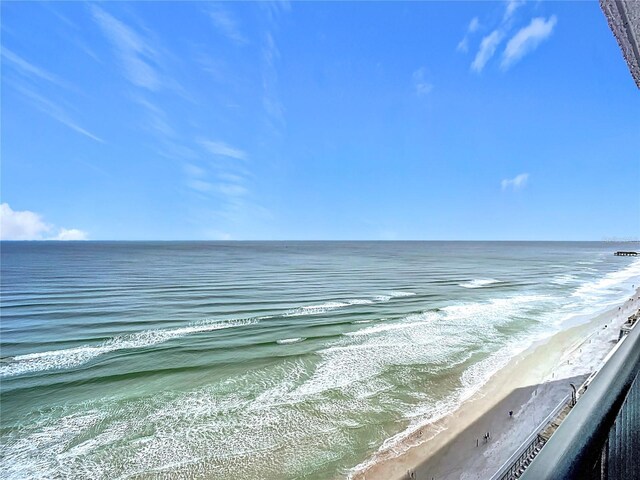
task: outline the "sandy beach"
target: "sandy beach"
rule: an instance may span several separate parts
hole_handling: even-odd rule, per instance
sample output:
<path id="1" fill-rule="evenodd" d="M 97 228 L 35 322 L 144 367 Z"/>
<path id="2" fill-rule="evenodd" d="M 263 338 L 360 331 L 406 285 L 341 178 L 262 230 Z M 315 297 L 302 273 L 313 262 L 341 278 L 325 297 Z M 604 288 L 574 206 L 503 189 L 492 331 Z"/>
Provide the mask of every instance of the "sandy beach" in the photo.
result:
<path id="1" fill-rule="evenodd" d="M 591 318 L 576 318 L 573 326 L 536 343 L 512 359 L 454 412 L 428 425 L 423 426 L 394 447 L 379 452 L 350 477 L 358 480 L 415 478 L 431 480 L 454 479 L 489 479 L 520 445 L 523 441 L 571 391 L 570 384 L 579 385 L 592 373 L 600 369 L 605 358 L 617 342 L 620 327 L 630 315 L 638 310 L 640 288 L 622 304 Z M 482 438 L 489 431 L 490 438 L 487 442 Z"/>

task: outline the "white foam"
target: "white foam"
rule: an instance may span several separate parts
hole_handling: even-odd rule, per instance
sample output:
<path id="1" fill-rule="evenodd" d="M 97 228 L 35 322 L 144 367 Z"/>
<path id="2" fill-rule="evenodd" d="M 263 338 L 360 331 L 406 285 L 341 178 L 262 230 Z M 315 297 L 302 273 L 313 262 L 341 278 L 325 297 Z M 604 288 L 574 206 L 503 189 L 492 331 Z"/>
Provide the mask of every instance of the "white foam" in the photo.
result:
<path id="1" fill-rule="evenodd" d="M 417 294 L 413 292 L 399 291 L 393 291 L 388 294 L 392 297 L 404 297 L 413 296 Z"/>
<path id="2" fill-rule="evenodd" d="M 495 279 L 490 278 L 486 279 L 475 279 L 468 282 L 461 283 L 457 284 L 462 287 L 471 289 L 484 287 L 498 283 L 502 283 L 502 281 Z"/>
<path id="3" fill-rule="evenodd" d="M 379 295 L 373 298 L 379 302 L 385 302 L 389 301 L 392 297 L 391 295 Z"/>
<path id="4" fill-rule="evenodd" d="M 352 299 L 335 301 L 331 301 L 319 304 L 304 306 L 295 308 L 284 313 L 284 316 L 291 316 L 314 315 L 321 314 L 347 307 L 357 305 L 366 305 L 375 303 L 377 301 L 381 301 L 378 296 L 371 299 Z"/>
<path id="5" fill-rule="evenodd" d="M 275 343 L 282 344 L 289 344 L 302 342 L 306 339 L 302 337 L 297 337 L 295 338 L 290 338 L 277 340 L 277 342 Z"/>
<path id="6" fill-rule="evenodd" d="M 517 295 L 509 297 L 494 299 L 487 302 L 472 303 L 468 303 L 443 307 L 441 311 L 447 313 L 452 319 L 460 318 L 473 319 L 487 325 L 491 325 L 506 319 L 511 315 L 522 309 L 521 307 L 526 304 L 536 304 L 554 301 L 553 297 L 546 295 Z"/>
<path id="7" fill-rule="evenodd" d="M 550 282 L 559 285 L 564 285 L 572 283 L 578 278 L 576 275 L 570 274 L 562 274 L 554 277 Z"/>
<path id="8" fill-rule="evenodd" d="M 626 267 L 622 269 L 608 273 L 604 277 L 594 281 L 585 283 L 576 289 L 572 294 L 573 297 L 577 297 L 592 302 L 599 300 L 609 300 L 609 304 L 618 302 L 631 292 L 630 285 L 625 285 L 630 283 L 640 276 L 640 260 L 635 260 Z"/>
<path id="9" fill-rule="evenodd" d="M 350 392 L 355 388 L 358 382 L 369 381 L 391 366 L 423 364 L 428 365 L 445 365 L 468 346 L 477 345 L 479 341 L 501 341 L 495 327 L 511 320 L 515 316 L 550 299 L 546 296 L 534 295 L 521 295 L 487 302 L 463 304 L 444 307 L 439 312 L 430 311 L 405 317 L 399 320 L 369 326 L 354 332 L 345 333 L 340 340 L 317 352 L 323 358 L 312 377 L 292 392 L 292 396 L 303 397 L 334 389 Z"/>
<path id="10" fill-rule="evenodd" d="M 413 327 L 422 326 L 424 322 L 430 319 L 435 319 L 435 315 L 424 314 L 413 316 L 413 318 L 421 320 L 416 322 L 410 322 L 392 323 L 377 325 L 353 332 L 348 332 L 343 335 L 348 336 L 355 337 L 364 336 L 370 336 L 384 332 L 388 332 L 396 330 L 402 330 Z"/>
<path id="11" fill-rule="evenodd" d="M 34 412 L 31 422 L 3 436 L 3 454 L 0 463 L 5 478 L 130 478 L 163 472 L 172 477 L 199 478 L 276 478 L 282 474 L 282 461 L 292 473 L 319 458 L 316 440 L 333 446 L 333 451 L 346 443 L 345 434 L 334 428 L 341 420 L 330 421 L 331 409 L 320 404 L 315 412 L 284 401 L 287 393 L 307 371 L 307 365 L 300 359 L 286 362 L 275 369 L 266 368 L 248 371 L 212 385 L 185 392 L 169 390 L 140 398 L 131 398 L 125 401 L 106 398 L 83 404 L 66 404 L 52 411 Z M 316 415 L 320 415 L 326 420 L 321 422 Z M 342 412 L 335 412 L 343 419 Z"/>
<path id="12" fill-rule="evenodd" d="M 608 273 L 596 279 L 579 284 L 563 302 L 560 306 L 561 315 L 555 315 L 553 324 L 557 325 L 570 324 L 577 320 L 581 321 L 603 312 L 627 299 L 633 292 L 632 284 L 640 285 L 640 260 L 636 260 L 622 269 Z M 560 283 L 563 279 L 556 279 L 556 283 Z"/>
<path id="13" fill-rule="evenodd" d="M 387 293 L 378 295 L 374 297 L 374 301 L 378 303 L 384 303 L 389 301 L 394 298 L 400 298 L 414 296 L 417 294 L 413 292 L 399 291 L 392 291 Z"/>
<path id="14" fill-rule="evenodd" d="M 349 306 L 349 303 L 343 302 L 328 302 L 322 304 L 305 306 L 299 307 L 289 311 L 284 314 L 284 316 L 293 316 L 310 315 L 321 314 L 330 311 Z"/>
<path id="15" fill-rule="evenodd" d="M 142 348 L 163 343 L 172 339 L 194 334 L 212 331 L 255 323 L 255 320 L 237 321 L 193 324 L 182 328 L 147 330 L 132 334 L 115 337 L 98 345 L 87 345 L 73 348 L 33 353 L 15 356 L 0 367 L 0 377 L 12 376 L 55 369 L 65 369 L 77 367 L 103 354 L 120 350 Z"/>
<path id="16" fill-rule="evenodd" d="M 374 303 L 374 301 L 369 299 L 351 299 L 353 300 L 349 300 L 346 302 L 350 305 L 363 305 L 370 304 Z"/>

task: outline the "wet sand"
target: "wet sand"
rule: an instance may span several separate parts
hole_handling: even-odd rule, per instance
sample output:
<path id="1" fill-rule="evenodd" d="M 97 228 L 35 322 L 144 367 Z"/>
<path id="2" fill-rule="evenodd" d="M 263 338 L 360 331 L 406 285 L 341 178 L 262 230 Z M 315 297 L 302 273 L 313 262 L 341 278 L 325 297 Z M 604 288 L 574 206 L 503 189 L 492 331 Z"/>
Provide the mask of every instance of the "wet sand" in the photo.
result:
<path id="1" fill-rule="evenodd" d="M 639 288 L 630 300 L 599 315 L 584 323 L 571 327 L 535 344 L 514 358 L 498 372 L 475 394 L 450 415 L 422 428 L 395 448 L 376 454 L 370 467 L 351 476 L 355 479 L 380 480 L 413 478 L 430 480 L 457 479 L 489 479 L 539 424 L 571 391 L 570 382 L 578 386 L 593 372 L 599 370 L 607 354 L 617 343 L 620 326 L 640 307 Z M 482 437 L 489 431 L 491 438 L 486 443 Z M 511 409 L 514 413 L 513 417 L 508 416 Z"/>

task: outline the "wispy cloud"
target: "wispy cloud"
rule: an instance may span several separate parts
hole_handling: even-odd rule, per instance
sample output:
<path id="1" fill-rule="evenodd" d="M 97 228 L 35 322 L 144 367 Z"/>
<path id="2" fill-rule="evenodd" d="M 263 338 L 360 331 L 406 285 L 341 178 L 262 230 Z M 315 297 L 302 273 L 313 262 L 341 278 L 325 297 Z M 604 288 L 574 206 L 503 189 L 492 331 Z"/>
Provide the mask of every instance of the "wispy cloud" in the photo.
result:
<path id="1" fill-rule="evenodd" d="M 186 185 L 195 196 L 208 203 L 213 198 L 216 202 L 216 209 L 210 214 L 226 221 L 234 223 L 242 221 L 247 221 L 257 212 L 266 210 L 253 202 L 251 190 L 249 186 L 252 175 L 248 169 L 248 155 L 245 151 L 218 140 L 199 139 L 198 142 L 206 152 L 215 157 L 208 164 L 208 169 L 192 162 L 184 165 L 184 170 L 187 176 Z"/>
<path id="2" fill-rule="evenodd" d="M 279 1 L 270 1 L 260 2 L 260 5 L 267 15 L 269 22 L 273 23 L 277 22 L 279 16 L 280 16 L 291 11 L 291 2 L 284 0 Z"/>
<path id="3" fill-rule="evenodd" d="M 457 44 L 457 50 L 463 52 L 468 52 L 468 46 L 469 36 L 477 31 L 480 27 L 480 23 L 478 17 L 474 17 L 469 23 L 465 34 L 462 40 Z"/>
<path id="4" fill-rule="evenodd" d="M 266 18 L 267 29 L 262 38 L 262 61 L 263 107 L 267 117 L 267 125 L 274 134 L 279 135 L 286 126 L 285 113 L 285 108 L 280 99 L 278 88 L 279 79 L 278 70 L 280 55 L 276 39 L 281 17 L 286 14 L 291 10 L 291 5 L 287 2 L 258 2 Z"/>
<path id="5" fill-rule="evenodd" d="M 70 88 L 67 82 L 50 72 L 33 64 L 7 48 L 3 46 L 2 51 L 2 58 L 4 62 L 9 64 L 13 69 L 22 76 L 30 80 L 30 82 L 22 82 L 18 83 L 17 79 L 8 83 L 26 98 L 35 108 L 71 129 L 93 140 L 103 143 L 102 139 L 79 125 L 64 108 L 51 100 L 36 92 L 26 86 L 36 87 L 34 82 L 41 81 L 45 81 L 59 87 Z"/>
<path id="6" fill-rule="evenodd" d="M 245 181 L 245 177 L 241 175 L 233 173 L 225 172 L 227 173 L 218 173 L 217 178 L 226 182 L 237 183 L 239 184 L 244 182 Z"/>
<path id="7" fill-rule="evenodd" d="M 218 4 L 211 7 L 211 9 L 207 12 L 213 24 L 220 33 L 233 42 L 239 45 L 248 43 L 247 39 L 240 29 L 236 18 L 228 11 Z"/>
<path id="8" fill-rule="evenodd" d="M 217 156 L 221 156 L 245 161 L 247 158 L 247 154 L 242 150 L 232 146 L 220 141 L 200 140 L 199 143 L 210 153 Z"/>
<path id="9" fill-rule="evenodd" d="M 504 14 L 503 21 L 507 21 L 512 17 L 516 10 L 525 4 L 525 0 L 507 0 Z"/>
<path id="10" fill-rule="evenodd" d="M 248 193 L 248 189 L 245 187 L 236 183 L 231 183 L 219 182 L 214 185 L 215 190 L 221 194 L 225 196 L 236 197 L 244 196 Z"/>
<path id="11" fill-rule="evenodd" d="M 528 181 L 529 175 L 528 173 L 522 173 L 510 179 L 502 179 L 501 184 L 502 190 L 509 190 L 507 189 L 517 190 L 521 189 L 525 187 Z"/>
<path id="12" fill-rule="evenodd" d="M 214 174 L 212 179 L 208 179 L 209 173 L 199 167 L 192 165 L 188 165 L 184 167 L 187 174 L 186 185 L 191 189 L 197 192 L 216 195 L 226 202 L 236 205 L 238 205 L 237 201 L 239 197 L 247 196 L 250 192 L 245 183 L 245 178 L 237 174 L 223 173 Z"/>
<path id="13" fill-rule="evenodd" d="M 263 106 L 275 131 L 277 131 L 284 126 L 285 122 L 284 117 L 284 108 L 277 93 L 278 75 L 276 63 L 280 56 L 274 37 L 270 31 L 265 34 L 262 50 L 263 64 L 262 72 L 263 88 Z"/>
<path id="14" fill-rule="evenodd" d="M 196 165 L 190 163 L 186 163 L 183 168 L 186 174 L 192 177 L 202 177 L 206 175 L 206 170 Z"/>
<path id="15" fill-rule="evenodd" d="M 158 145 L 156 145 L 156 149 L 157 153 L 168 159 L 175 160 L 186 160 L 188 159 L 193 160 L 198 158 L 198 153 L 191 148 L 180 143 L 169 140 L 165 138 L 161 138 Z"/>
<path id="16" fill-rule="evenodd" d="M 217 190 L 224 194 L 228 194 L 232 192 L 246 191 L 244 184 L 247 173 L 244 165 L 248 158 L 247 152 L 221 141 L 216 141 L 201 139 L 197 141 L 204 149 L 208 153 L 220 160 L 229 160 L 227 161 L 216 161 L 213 163 L 215 176 L 219 182 L 220 188 L 216 188 L 216 183 L 204 180 L 211 173 L 206 169 L 192 163 L 186 163 L 184 166 L 184 171 L 191 180 L 191 186 L 200 191 L 210 191 Z M 235 188 L 228 188 L 231 185 L 241 185 L 243 189 Z M 237 160 L 241 161 L 239 164 Z"/>
<path id="17" fill-rule="evenodd" d="M 478 30 L 479 26 L 480 28 L 480 23 L 478 17 L 474 17 L 470 22 L 468 28 L 468 33 L 473 33 Z"/>
<path id="18" fill-rule="evenodd" d="M 426 80 L 427 71 L 425 67 L 421 67 L 421 68 L 415 71 L 412 76 L 414 86 L 416 93 L 419 97 L 424 96 L 430 93 L 433 89 L 433 84 Z"/>
<path id="19" fill-rule="evenodd" d="M 48 81 L 58 86 L 67 87 L 67 83 L 55 75 L 40 67 L 36 66 L 5 47 L 2 47 L 2 58 L 9 63 L 18 71 L 23 75 L 31 78 L 35 78 Z"/>
<path id="20" fill-rule="evenodd" d="M 169 124 L 168 117 L 164 110 L 156 105 L 156 104 L 141 96 L 134 96 L 133 100 L 141 106 L 142 106 L 146 113 L 147 120 L 144 124 L 144 126 L 154 133 L 158 134 L 162 138 L 175 136 L 175 132 L 172 126 Z"/>
<path id="21" fill-rule="evenodd" d="M 213 190 L 213 186 L 211 183 L 204 180 L 191 178 L 187 180 L 187 186 L 192 189 L 199 192 L 205 193 L 209 192 Z"/>
<path id="22" fill-rule="evenodd" d="M 482 71 L 484 67 L 494 54 L 499 44 L 502 40 L 504 36 L 500 30 L 496 29 L 482 39 L 479 49 L 471 65 L 471 69 L 478 73 Z"/>
<path id="23" fill-rule="evenodd" d="M 0 205 L 0 240 L 87 240 L 88 234 L 82 230 L 72 229 L 58 228 L 45 222 L 40 214 L 28 210 L 18 211 L 13 210 L 7 202 Z"/>
<path id="24" fill-rule="evenodd" d="M 533 18 L 529 24 L 518 31 L 508 42 L 502 57 L 501 68 L 506 69 L 518 61 L 524 56 L 537 48 L 541 42 L 548 38 L 552 33 L 554 28 L 557 23 L 557 17 L 553 15 L 546 20 L 542 17 Z"/>
<path id="25" fill-rule="evenodd" d="M 503 71 L 507 69 L 529 52 L 535 50 L 540 43 L 550 36 L 557 22 L 556 16 L 552 15 L 548 20 L 541 17 L 533 18 L 527 26 L 522 28 L 509 40 L 503 53 L 500 65 Z M 494 30 L 483 38 L 471 66 L 471 70 L 480 73 L 490 59 L 494 56 L 499 45 L 513 27 L 513 19 L 515 12 L 525 4 L 525 0 L 506 0 L 504 14 L 502 19 Z M 457 47 L 465 52 L 468 47 L 466 35 Z"/>
<path id="26" fill-rule="evenodd" d="M 28 99 L 33 106 L 42 112 L 71 129 L 97 142 L 104 143 L 104 140 L 79 125 L 62 107 L 50 100 L 26 88 L 19 85 L 11 85 L 27 99 Z"/>
<path id="27" fill-rule="evenodd" d="M 150 42 L 132 28 L 95 5 L 91 5 L 91 11 L 94 19 L 117 51 L 124 69 L 124 74 L 134 85 L 154 91 L 159 90 L 163 85 L 159 74 L 154 66 L 157 55 L 156 49 L 151 46 Z"/>

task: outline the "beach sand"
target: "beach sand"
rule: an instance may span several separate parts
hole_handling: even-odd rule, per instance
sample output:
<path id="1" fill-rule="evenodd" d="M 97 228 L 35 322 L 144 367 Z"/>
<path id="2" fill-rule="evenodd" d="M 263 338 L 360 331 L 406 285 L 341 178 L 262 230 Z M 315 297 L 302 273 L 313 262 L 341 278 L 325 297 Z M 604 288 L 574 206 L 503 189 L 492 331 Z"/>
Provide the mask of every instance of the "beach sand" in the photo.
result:
<path id="1" fill-rule="evenodd" d="M 354 472 L 350 478 L 372 480 L 409 479 L 412 472 L 413 478 L 430 480 L 457 479 L 489 479 L 520 445 L 571 391 L 570 382 L 578 387 L 592 372 L 599 370 L 607 354 L 617 343 L 620 326 L 640 307 L 639 288 L 630 300 L 603 313 L 536 343 L 510 361 L 506 366 L 491 377 L 483 387 L 451 414 L 423 427 L 391 449 L 379 452 L 368 462 L 368 468 Z M 486 443 L 482 436 L 488 432 L 491 438 Z"/>

